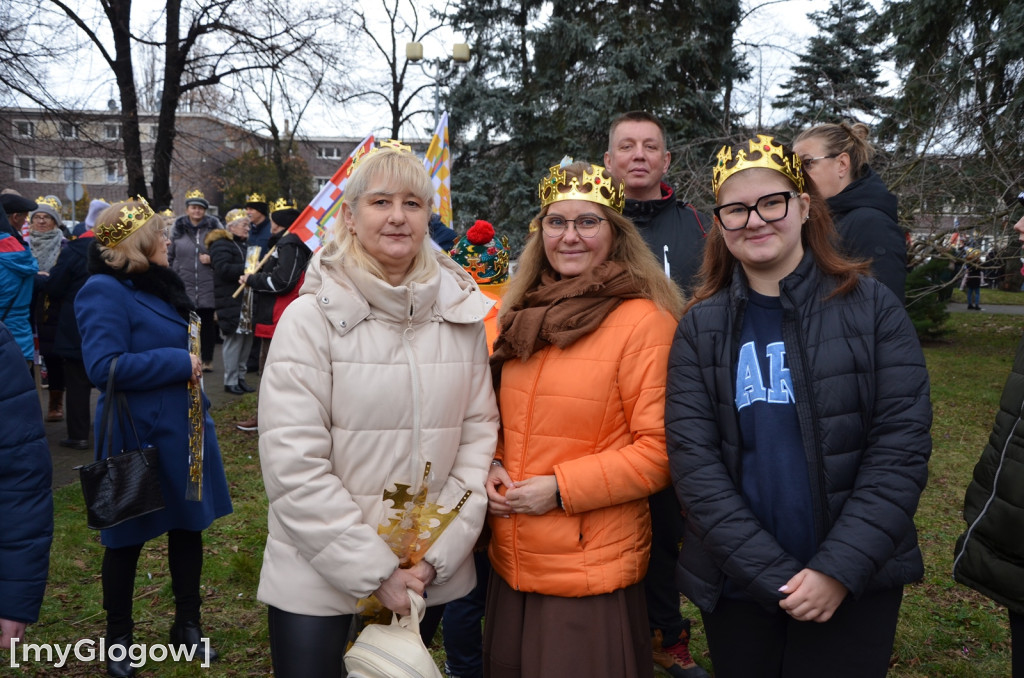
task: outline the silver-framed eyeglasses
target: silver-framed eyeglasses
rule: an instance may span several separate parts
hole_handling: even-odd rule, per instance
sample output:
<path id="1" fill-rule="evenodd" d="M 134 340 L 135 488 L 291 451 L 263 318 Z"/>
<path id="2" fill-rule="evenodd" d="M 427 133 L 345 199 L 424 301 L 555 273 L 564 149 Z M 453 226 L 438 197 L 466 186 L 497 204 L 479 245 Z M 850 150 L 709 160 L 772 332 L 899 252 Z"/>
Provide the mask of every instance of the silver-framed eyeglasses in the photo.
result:
<path id="1" fill-rule="evenodd" d="M 541 224 L 544 234 L 549 237 L 559 237 L 565 233 L 570 223 L 574 225 L 576 233 L 583 238 L 590 238 L 596 235 L 602 222 L 608 219 L 589 214 L 579 216 L 575 219 L 568 219 L 554 215 L 547 215 L 542 218 Z"/>
<path id="2" fill-rule="evenodd" d="M 833 159 L 838 157 L 839 153 L 834 153 L 815 157 L 805 157 L 801 158 L 801 165 L 804 170 L 810 170 L 815 162 L 825 159 Z"/>
<path id="3" fill-rule="evenodd" d="M 718 221 L 725 230 L 730 231 L 742 230 L 747 226 L 751 212 L 756 212 L 764 222 L 771 223 L 784 219 L 788 214 L 789 203 L 791 199 L 800 196 L 796 191 L 784 191 L 761 196 L 754 205 L 748 205 L 741 203 L 731 203 L 715 207 L 713 211 Z"/>

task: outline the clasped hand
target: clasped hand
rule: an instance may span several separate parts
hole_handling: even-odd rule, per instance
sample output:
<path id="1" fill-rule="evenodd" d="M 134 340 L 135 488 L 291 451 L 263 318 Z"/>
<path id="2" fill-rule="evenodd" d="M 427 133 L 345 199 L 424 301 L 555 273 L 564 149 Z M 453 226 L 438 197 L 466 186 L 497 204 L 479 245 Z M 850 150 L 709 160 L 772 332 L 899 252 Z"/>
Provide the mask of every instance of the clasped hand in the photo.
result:
<path id="1" fill-rule="evenodd" d="M 555 494 L 558 489 L 556 475 L 537 476 L 516 482 L 512 481 L 504 466 L 492 465 L 486 483 L 488 499 L 488 509 L 491 514 L 508 517 L 513 513 L 528 515 L 542 515 L 558 507 Z M 500 492 L 503 486 L 506 493 Z"/>
<path id="2" fill-rule="evenodd" d="M 845 598 L 848 592 L 845 586 L 836 579 L 817 571 L 805 568 L 792 577 L 788 582 L 778 590 L 787 596 L 779 602 L 780 607 L 796 620 L 803 621 L 827 622 Z"/>
<path id="3" fill-rule="evenodd" d="M 373 594 L 381 603 L 385 607 L 401 615 L 407 615 L 411 613 L 410 601 L 406 590 L 410 589 L 425 597 L 424 593 L 427 586 L 431 584 L 436 576 L 436 571 L 434 567 L 425 561 L 421 561 L 407 569 L 396 569 L 380 586 Z"/>

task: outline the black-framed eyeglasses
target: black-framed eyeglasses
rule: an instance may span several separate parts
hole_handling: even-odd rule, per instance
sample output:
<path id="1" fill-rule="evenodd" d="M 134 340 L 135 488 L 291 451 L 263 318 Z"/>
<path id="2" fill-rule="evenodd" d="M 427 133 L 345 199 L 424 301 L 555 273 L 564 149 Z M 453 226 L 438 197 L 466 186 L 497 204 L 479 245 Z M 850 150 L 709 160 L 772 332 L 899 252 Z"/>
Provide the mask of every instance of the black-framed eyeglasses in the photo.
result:
<path id="1" fill-rule="evenodd" d="M 814 157 L 805 157 L 801 158 L 801 165 L 803 169 L 807 170 L 811 169 L 815 162 L 825 159 L 833 159 L 838 157 L 839 153 L 834 153 L 826 155 Z"/>
<path id="2" fill-rule="evenodd" d="M 595 236 L 602 222 L 608 219 L 589 214 L 580 216 L 575 219 L 566 219 L 560 216 L 548 215 L 542 218 L 541 224 L 544 234 L 549 237 L 559 237 L 565 233 L 570 223 L 574 225 L 576 233 L 583 238 L 590 238 Z"/>
<path id="3" fill-rule="evenodd" d="M 784 219 L 788 214 L 789 203 L 790 199 L 798 197 L 799 193 L 795 191 L 784 191 L 761 196 L 753 206 L 737 202 L 715 207 L 713 211 L 718 221 L 725 230 L 729 231 L 742 230 L 747 226 L 751 211 L 756 212 L 764 222 L 769 223 Z"/>

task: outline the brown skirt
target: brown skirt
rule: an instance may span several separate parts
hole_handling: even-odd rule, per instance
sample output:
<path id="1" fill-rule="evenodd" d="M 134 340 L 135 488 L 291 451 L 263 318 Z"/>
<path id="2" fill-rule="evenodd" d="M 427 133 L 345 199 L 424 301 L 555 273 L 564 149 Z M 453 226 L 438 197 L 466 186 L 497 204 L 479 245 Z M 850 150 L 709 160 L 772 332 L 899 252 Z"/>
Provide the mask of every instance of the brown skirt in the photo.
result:
<path id="1" fill-rule="evenodd" d="M 586 676 L 590 678 L 653 678 L 652 648 L 643 585 L 639 583 L 610 593 L 579 598 L 569 598 L 515 591 L 499 576 L 492 572 L 487 595 L 484 635 L 484 677 L 489 678 L 566 678 L 572 676 Z"/>

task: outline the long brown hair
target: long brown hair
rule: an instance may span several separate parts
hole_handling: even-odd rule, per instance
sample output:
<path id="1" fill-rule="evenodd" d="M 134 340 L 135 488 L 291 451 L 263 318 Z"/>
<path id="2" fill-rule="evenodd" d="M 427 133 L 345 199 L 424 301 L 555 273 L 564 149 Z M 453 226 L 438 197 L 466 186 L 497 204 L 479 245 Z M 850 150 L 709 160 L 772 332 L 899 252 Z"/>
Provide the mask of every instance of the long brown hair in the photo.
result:
<path id="1" fill-rule="evenodd" d="M 611 225 L 614 243 L 607 259 L 623 264 L 644 298 L 649 299 L 676 318 L 680 318 L 686 301 L 679 289 L 666 274 L 631 221 L 611 208 L 599 203 L 594 203 Z M 543 234 L 540 224 L 549 209 L 544 207 L 531 221 L 528 241 L 519 259 L 516 271 L 503 298 L 501 315 L 521 305 L 527 293 L 539 286 L 542 273 L 547 272 L 555 273 L 548 260 L 544 250 Z M 564 168 L 567 176 L 581 179 L 584 171 L 590 169 L 590 163 L 577 162 Z"/>
<path id="2" fill-rule="evenodd" d="M 837 287 L 827 298 L 845 295 L 856 287 L 859 275 L 868 275 L 869 262 L 847 258 L 836 249 L 838 235 L 828 207 L 810 176 L 804 173 L 805 192 L 811 197 L 808 218 L 801 226 L 801 242 L 805 250 L 810 251 L 814 257 L 816 265 L 823 273 L 836 279 Z M 685 311 L 697 303 L 712 296 L 729 285 L 738 261 L 726 246 L 721 227 L 716 217 L 715 226 L 707 233 L 703 260 L 698 276 L 698 282 Z M 787 177 L 787 181 L 796 190 L 795 184 Z M 779 176 L 786 176 L 779 172 Z"/>

